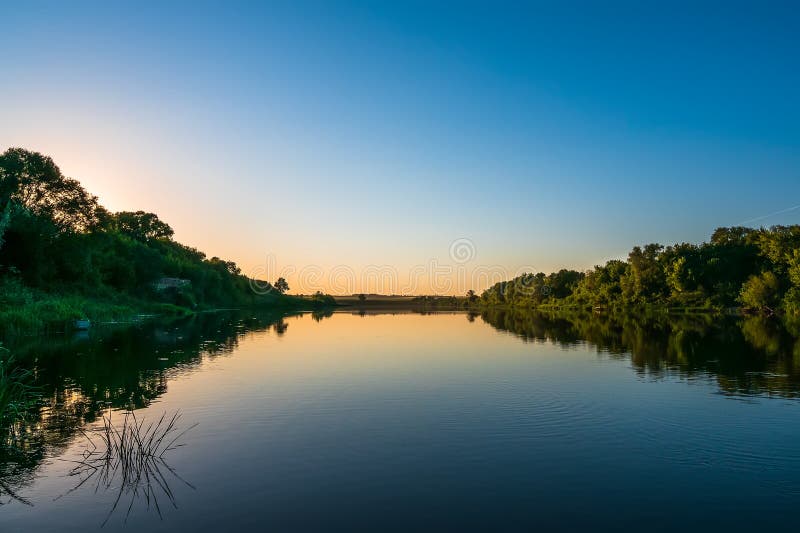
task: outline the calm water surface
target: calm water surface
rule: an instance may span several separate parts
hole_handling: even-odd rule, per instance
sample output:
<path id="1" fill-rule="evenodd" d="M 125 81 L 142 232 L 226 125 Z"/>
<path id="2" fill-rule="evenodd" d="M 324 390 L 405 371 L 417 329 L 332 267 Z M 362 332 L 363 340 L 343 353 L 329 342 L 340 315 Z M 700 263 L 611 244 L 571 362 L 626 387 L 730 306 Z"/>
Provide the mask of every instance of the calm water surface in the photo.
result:
<path id="1" fill-rule="evenodd" d="M 192 531 L 467 530 L 589 529 L 712 530 L 795 530 L 800 493 L 800 407 L 795 342 L 766 322 L 723 327 L 709 319 L 666 324 L 616 323 L 595 318 L 573 321 L 497 313 L 481 317 L 462 313 L 336 314 L 328 316 L 255 317 L 232 314 L 205 315 L 189 321 L 92 332 L 89 336 L 20 342 L 14 351 L 35 361 L 49 403 L 31 433 L 25 451 L 2 456 L 0 531 L 75 531 L 104 530 Z M 140 492 L 119 491 L 119 481 L 108 487 L 68 474 L 88 445 L 79 428 L 93 427 L 104 413 L 121 422 L 125 408 L 148 420 L 180 410 L 182 426 L 199 424 L 181 440 L 185 445 L 168 453 L 157 503 Z"/>

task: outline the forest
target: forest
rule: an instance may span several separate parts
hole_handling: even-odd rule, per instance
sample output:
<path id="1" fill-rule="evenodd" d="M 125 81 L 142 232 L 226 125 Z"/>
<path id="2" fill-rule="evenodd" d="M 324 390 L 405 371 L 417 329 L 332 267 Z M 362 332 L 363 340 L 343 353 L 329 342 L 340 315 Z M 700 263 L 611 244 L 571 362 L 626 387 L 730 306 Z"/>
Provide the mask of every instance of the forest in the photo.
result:
<path id="1" fill-rule="evenodd" d="M 652 244 L 633 247 L 626 260 L 612 260 L 585 272 L 563 269 L 548 275 L 543 273 L 527 273 L 508 281 L 496 283 L 474 299 L 476 304 L 490 306 L 504 305 L 525 307 L 566 306 L 607 308 L 650 305 L 691 310 L 722 310 L 734 308 L 748 312 L 799 314 L 800 310 L 800 224 L 757 229 L 742 227 L 719 228 L 713 232 L 709 241 L 699 244 L 684 243 L 667 246 Z"/>
<path id="2" fill-rule="evenodd" d="M 193 310 L 225 306 L 268 305 L 273 307 L 315 304 L 284 294 L 288 286 L 282 278 L 274 284 L 258 280 L 259 294 L 251 289 L 251 282 L 234 262 L 214 257 L 208 258 L 203 252 L 175 241 L 172 228 L 155 214 L 142 211 L 113 213 L 104 208 L 77 180 L 65 177 L 50 157 L 20 148 L 11 148 L 0 155 L 0 324 L 27 328 L 70 318 L 121 318 L 136 312 L 183 313 Z M 316 303 L 328 303 L 321 294 Z"/>

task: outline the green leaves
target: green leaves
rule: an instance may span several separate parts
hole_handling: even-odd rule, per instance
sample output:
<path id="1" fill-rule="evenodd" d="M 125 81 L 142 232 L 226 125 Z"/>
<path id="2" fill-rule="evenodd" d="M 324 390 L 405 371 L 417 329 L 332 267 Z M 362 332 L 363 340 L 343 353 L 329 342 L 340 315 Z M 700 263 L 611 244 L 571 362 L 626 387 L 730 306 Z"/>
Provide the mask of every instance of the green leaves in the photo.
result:
<path id="1" fill-rule="evenodd" d="M 167 224 L 160 220 L 156 214 L 141 211 L 131 212 L 124 211 L 110 215 L 109 223 L 112 227 L 121 233 L 141 242 L 148 242 L 154 240 L 161 239 L 170 240 L 174 233 L 173 229 Z"/>
<path id="2" fill-rule="evenodd" d="M 759 308 L 772 308 L 776 306 L 779 300 L 780 285 L 777 276 L 772 272 L 768 271 L 760 274 L 751 276 L 743 286 L 740 295 L 740 300 L 742 304 L 748 307 Z"/>
<path id="3" fill-rule="evenodd" d="M 658 244 L 633 247 L 626 261 L 612 260 L 585 273 L 565 270 L 550 274 L 528 274 L 496 284 L 482 294 L 481 301 L 484 305 L 533 306 L 543 304 L 595 306 L 602 305 L 647 305 L 654 304 L 683 307 L 729 307 L 738 304 L 757 309 L 782 310 L 800 314 L 800 225 L 755 229 L 738 227 L 717 229 L 708 243 L 698 245 L 685 243 L 664 247 Z"/>
<path id="4" fill-rule="evenodd" d="M 89 194 L 76 180 L 65 177 L 52 159 L 37 152 L 33 152 L 19 148 L 12 148 L 0 155 L 0 208 L 4 211 L 12 204 L 21 207 L 35 216 L 48 220 L 53 226 L 56 232 L 75 231 L 87 231 L 98 224 L 98 207 L 97 198 Z"/>

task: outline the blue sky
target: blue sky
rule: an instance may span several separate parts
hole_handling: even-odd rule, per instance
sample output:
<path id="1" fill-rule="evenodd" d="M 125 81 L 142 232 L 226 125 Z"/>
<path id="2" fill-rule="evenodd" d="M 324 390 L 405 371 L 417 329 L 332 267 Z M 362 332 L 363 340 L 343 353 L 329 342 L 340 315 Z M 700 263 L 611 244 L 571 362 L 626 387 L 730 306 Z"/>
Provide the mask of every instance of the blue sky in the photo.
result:
<path id="1" fill-rule="evenodd" d="M 633 244 L 706 240 L 714 228 L 762 217 L 753 224 L 798 223 L 800 208 L 766 216 L 800 204 L 800 11 L 790 3 L 665 3 L 660 6 L 607 2 L 549 3 L 268 3 L 199 2 L 171 3 L 0 2 L 2 69 L 0 73 L 0 149 L 18 145 L 52 155 L 66 174 L 78 178 L 112 210 L 153 210 L 176 229 L 176 239 L 239 263 L 247 272 L 273 253 L 279 264 L 362 267 L 389 264 L 403 270 L 435 258 L 447 263 L 449 243 L 458 238 L 471 238 L 477 251 L 475 263 L 548 270 L 566 267 L 584 268 L 627 253 Z"/>

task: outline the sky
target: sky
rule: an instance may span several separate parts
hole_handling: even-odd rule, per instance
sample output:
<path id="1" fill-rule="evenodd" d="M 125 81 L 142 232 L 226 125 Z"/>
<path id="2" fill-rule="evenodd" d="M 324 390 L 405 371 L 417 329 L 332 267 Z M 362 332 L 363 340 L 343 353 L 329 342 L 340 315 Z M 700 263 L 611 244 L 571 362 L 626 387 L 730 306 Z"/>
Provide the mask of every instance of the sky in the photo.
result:
<path id="1" fill-rule="evenodd" d="M 788 2 L 667 3 L 567 2 L 520 3 L 372 2 L 0 2 L 0 151 L 15 145 L 50 155 L 66 175 L 80 180 L 108 209 L 153 211 L 174 228 L 176 240 L 238 263 L 244 272 L 272 279 L 283 272 L 296 293 L 318 289 L 334 292 L 459 293 L 467 288 L 483 289 L 490 277 L 567 268 L 585 269 L 626 254 L 634 244 L 702 242 L 719 226 L 800 223 L 800 10 Z M 388 287 L 370 279 L 394 278 Z"/>

